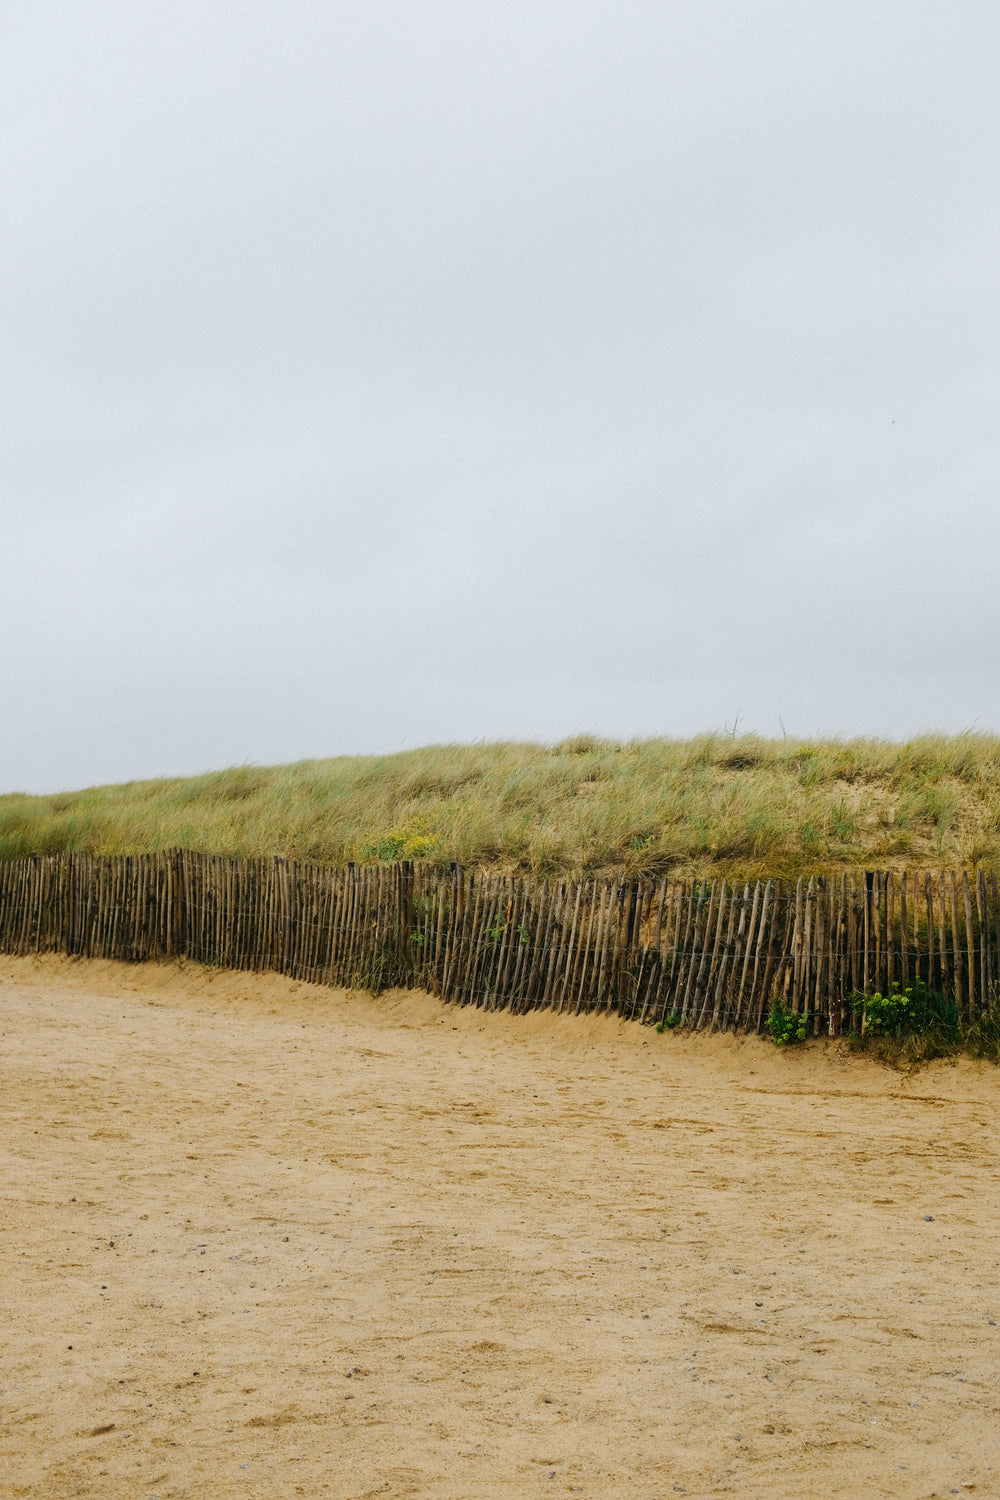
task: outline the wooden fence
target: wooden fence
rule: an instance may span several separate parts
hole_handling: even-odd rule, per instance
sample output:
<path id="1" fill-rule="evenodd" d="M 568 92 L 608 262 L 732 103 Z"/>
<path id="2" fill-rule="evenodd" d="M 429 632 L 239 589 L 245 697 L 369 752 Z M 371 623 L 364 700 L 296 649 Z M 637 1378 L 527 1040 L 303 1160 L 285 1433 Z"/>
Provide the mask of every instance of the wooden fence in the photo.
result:
<path id="1" fill-rule="evenodd" d="M 236 860 L 175 851 L 148 856 L 104 857 L 68 854 L 0 862 L 0 951 L 17 954 L 53 952 L 139 961 L 183 956 L 223 968 L 274 971 L 313 982 L 377 990 L 394 985 L 424 987 L 448 1002 L 519 1011 L 544 1007 L 566 1012 L 611 1012 L 647 1023 L 665 1020 L 692 1028 L 760 1030 L 774 997 L 810 1019 L 810 1030 L 837 1035 L 855 1025 L 853 997 L 919 981 L 957 1002 L 963 1020 L 1000 1009 L 1000 903 L 995 872 L 888 873 L 870 872 L 731 885 L 726 881 L 541 882 L 409 863 L 336 869 L 272 860 Z"/>

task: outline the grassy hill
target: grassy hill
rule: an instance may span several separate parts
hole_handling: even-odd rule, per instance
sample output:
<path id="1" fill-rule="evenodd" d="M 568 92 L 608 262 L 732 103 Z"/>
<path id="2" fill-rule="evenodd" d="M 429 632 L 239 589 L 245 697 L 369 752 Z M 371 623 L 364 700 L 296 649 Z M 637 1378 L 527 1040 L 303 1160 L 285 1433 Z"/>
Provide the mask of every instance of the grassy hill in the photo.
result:
<path id="1" fill-rule="evenodd" d="M 193 778 L 145 781 L 51 796 L 0 795 L 0 858 L 65 850 L 131 854 L 179 846 L 230 856 L 275 855 L 324 863 L 422 858 L 538 875 L 666 873 L 782 876 L 847 867 L 931 867 L 1000 862 L 1000 737 L 966 735 L 955 738 L 927 736 L 902 744 L 861 739 L 808 743 L 710 735 L 686 741 L 653 740 L 619 743 L 580 736 L 551 747 L 518 743 L 432 747 L 385 756 L 333 758 L 275 767 L 242 766 Z"/>

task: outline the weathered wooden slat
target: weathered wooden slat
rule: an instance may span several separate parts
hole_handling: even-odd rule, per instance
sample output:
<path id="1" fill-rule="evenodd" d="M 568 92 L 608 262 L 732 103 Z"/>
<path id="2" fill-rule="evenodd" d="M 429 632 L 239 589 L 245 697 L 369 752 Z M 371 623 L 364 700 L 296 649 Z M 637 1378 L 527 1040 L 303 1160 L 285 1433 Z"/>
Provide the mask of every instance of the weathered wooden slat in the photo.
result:
<path id="1" fill-rule="evenodd" d="M 674 888 L 675 894 L 672 898 L 675 902 L 676 908 L 670 964 L 664 1001 L 670 1003 L 673 1009 L 676 1002 L 676 986 L 679 981 L 682 942 L 686 934 L 685 922 L 690 910 L 689 894 L 686 881 L 682 881 Z"/>
<path id="2" fill-rule="evenodd" d="M 659 1023 L 665 1015 L 672 996 L 672 977 L 676 963 L 679 924 L 682 916 L 681 908 L 684 883 L 666 879 L 664 883 L 664 896 L 662 920 L 658 921 L 657 937 L 655 945 L 657 969 L 648 1002 L 648 1019 L 652 1022 Z"/>
<path id="3" fill-rule="evenodd" d="M 865 993 L 869 993 L 869 985 L 874 985 L 874 932 L 875 926 L 873 906 L 873 890 L 874 876 L 873 872 L 865 872 L 863 884 L 864 898 L 862 914 L 862 987 Z"/>
<path id="4" fill-rule="evenodd" d="M 468 957 L 465 982 L 469 993 L 469 1001 L 482 1008 L 495 1009 L 502 1003 L 505 974 L 517 920 L 516 909 L 517 887 L 508 877 L 481 876 L 469 936 Z"/>
<path id="5" fill-rule="evenodd" d="M 558 967 L 561 961 L 566 935 L 564 931 L 564 917 L 567 907 L 567 888 L 565 882 L 560 882 L 555 894 L 550 926 L 548 961 L 544 973 L 538 1007 L 548 1009 L 553 1008 L 556 989 Z"/>
<path id="6" fill-rule="evenodd" d="M 583 895 L 583 882 L 576 882 L 574 887 L 575 893 L 573 900 L 573 914 L 561 972 L 558 981 L 558 1000 L 557 1013 L 561 1014 L 568 1003 L 572 978 L 580 911 Z"/>
<path id="7" fill-rule="evenodd" d="M 934 990 L 936 982 L 936 966 L 939 962 L 939 952 L 936 942 L 936 933 L 933 883 L 929 873 L 925 873 L 921 882 L 922 888 L 922 896 L 923 938 L 925 950 L 924 964 L 926 981 L 929 989 Z"/>
<path id="8" fill-rule="evenodd" d="M 754 885 L 751 906 L 749 916 L 744 927 L 745 905 L 741 918 L 741 927 L 739 938 L 742 944 L 742 960 L 738 984 L 734 993 L 732 1023 L 735 1029 L 743 1022 L 744 1010 L 744 998 L 748 974 L 753 952 L 762 891 L 762 886 L 759 878 Z"/>
<path id="9" fill-rule="evenodd" d="M 792 941 L 793 982 L 792 987 L 792 1009 L 797 1013 L 800 1005 L 802 982 L 802 956 L 804 933 L 805 906 L 803 888 L 803 878 L 800 874 L 797 881 L 795 896 L 795 911 Z"/>
<path id="10" fill-rule="evenodd" d="M 801 1008 L 803 1014 L 808 1012 L 811 988 L 815 926 L 816 886 L 814 876 L 810 876 L 805 895 L 804 915 L 800 972 Z"/>
<path id="11" fill-rule="evenodd" d="M 779 880 L 776 884 L 776 909 L 766 961 L 760 1002 L 762 1006 L 769 1000 L 780 998 L 786 1005 L 789 1001 L 793 980 L 793 966 L 794 962 L 793 943 L 797 904 L 790 891 Z"/>
<path id="12" fill-rule="evenodd" d="M 728 1012 L 723 1020 L 722 1013 L 724 987 L 728 978 L 729 965 L 733 954 L 734 934 L 738 906 L 745 905 L 749 887 L 745 887 L 741 904 L 738 892 L 735 888 L 731 891 L 727 929 L 723 948 L 718 964 L 714 989 L 711 1029 L 716 1030 L 728 1024 Z"/>
<path id="13" fill-rule="evenodd" d="M 980 1010 L 985 1013 L 989 1008 L 989 997 L 992 987 L 992 952 L 989 917 L 989 899 L 985 872 L 980 868 L 976 870 L 975 887 L 976 911 L 978 924 L 979 940 Z"/>
<path id="14" fill-rule="evenodd" d="M 693 908 L 693 928 L 691 932 L 690 947 L 686 955 L 687 963 L 687 974 L 683 1000 L 681 1008 L 682 1019 L 685 1024 L 693 1011 L 694 999 L 692 992 L 695 988 L 697 973 L 701 960 L 701 921 L 706 890 L 710 889 L 707 882 L 702 881 L 698 889 L 697 902 L 694 901 L 694 888 L 692 888 L 691 897 Z M 713 886 L 706 922 L 706 929 L 711 921 L 711 901 L 714 890 Z"/>
<path id="15" fill-rule="evenodd" d="M 654 898 L 651 891 L 647 931 L 644 936 L 643 958 L 645 966 L 641 993 L 638 978 L 636 986 L 636 1007 L 642 1001 L 639 1022 L 645 1024 L 651 1004 L 655 999 L 662 973 L 662 961 L 660 949 L 661 937 L 668 882 L 663 878 L 656 893 L 656 911 L 655 926 L 651 935 L 648 929 L 654 906 Z"/>
<path id="16" fill-rule="evenodd" d="M 609 946 L 619 892 L 619 886 L 617 881 L 612 885 L 604 911 L 604 920 L 599 942 L 599 954 L 596 970 L 595 1008 L 600 1012 L 604 1008 L 607 995 L 606 980 Z"/>
<path id="17" fill-rule="evenodd" d="M 1000 896 L 996 872 L 991 869 L 989 884 L 991 900 L 990 905 L 991 913 L 990 917 L 991 945 L 993 957 L 993 966 L 992 981 L 989 994 L 989 1009 L 991 1014 L 996 1014 L 1000 1006 L 998 995 L 1000 988 Z"/>
<path id="18" fill-rule="evenodd" d="M 576 991 L 575 1013 L 590 1009 L 589 1000 L 595 948 L 598 942 L 602 920 L 604 888 L 596 882 L 590 884 L 587 920 L 587 932 L 581 948 L 581 959 Z"/>
<path id="19" fill-rule="evenodd" d="M 812 943 L 813 953 L 813 974 L 811 995 L 813 1022 L 813 1034 L 818 1035 L 826 1001 L 824 982 L 826 976 L 828 895 L 825 881 L 821 878 L 817 881 Z"/>
<path id="20" fill-rule="evenodd" d="M 457 924 L 452 943 L 445 983 L 445 992 L 449 999 L 461 1003 L 462 995 L 462 978 L 466 972 L 471 926 L 481 878 L 471 872 L 467 879 L 463 871 L 458 871 L 453 886 L 457 907 Z"/>
<path id="21" fill-rule="evenodd" d="M 965 921 L 968 1005 L 970 1020 L 974 1019 L 978 1012 L 976 947 L 968 873 L 963 869 L 961 879 L 963 904 Z"/>
<path id="22" fill-rule="evenodd" d="M 441 995 L 449 1004 L 455 1001 L 455 981 L 459 950 L 466 921 L 466 908 L 468 887 L 464 871 L 456 864 L 452 864 L 448 877 L 448 898 L 450 902 L 450 909 L 445 950 L 442 962 Z M 396 945 L 395 928 L 387 931 L 387 940 L 395 951 Z"/>
<path id="23" fill-rule="evenodd" d="M 898 975 L 897 955 L 898 951 L 895 923 L 895 879 L 893 871 L 888 871 L 884 879 L 884 929 L 885 977 L 886 993 L 890 993 Z"/>
<path id="24" fill-rule="evenodd" d="M 889 973 L 888 908 L 889 905 L 888 886 L 889 875 L 881 872 L 875 872 L 874 888 L 876 907 L 875 935 L 876 939 L 876 953 L 875 972 L 877 976 L 877 985 L 880 992 L 888 993 L 890 988 Z"/>
<path id="25" fill-rule="evenodd" d="M 542 961 L 546 929 L 551 901 L 551 895 L 547 881 L 543 881 L 540 888 L 526 882 L 530 916 L 526 928 L 527 943 L 520 970 L 515 1008 L 519 1013 L 530 1008 L 536 986 L 539 967 Z"/>
<path id="26" fill-rule="evenodd" d="M 836 1036 L 843 1026 L 844 988 L 842 953 L 846 877 L 841 875 L 840 881 L 831 881 L 830 926 L 828 937 L 828 1036 Z"/>
<path id="27" fill-rule="evenodd" d="M 931 988 L 931 967 L 927 915 L 927 904 L 924 892 L 924 880 L 921 872 L 915 870 L 912 881 L 913 905 L 914 978 L 922 980 Z"/>
<path id="28" fill-rule="evenodd" d="M 506 878 L 487 873 L 479 876 L 469 908 L 469 914 L 463 943 L 462 972 L 458 980 L 464 1003 L 491 1010 L 497 1005 L 505 960 L 507 935 L 506 926 L 510 919 L 513 891 L 510 883 Z"/>
<path id="29" fill-rule="evenodd" d="M 769 922 L 773 925 L 772 907 L 774 894 L 774 886 L 772 881 L 768 880 L 763 893 L 754 958 L 753 973 L 750 991 L 747 998 L 747 1029 L 759 1030 L 766 997 L 762 964 L 766 971 L 765 945 L 768 941 Z M 751 1029 L 749 1019 L 752 1013 L 754 1017 Z M 753 1010 L 756 999 L 756 1011 Z"/>
<path id="30" fill-rule="evenodd" d="M 506 995 L 501 993 L 510 952 L 510 945 L 515 939 L 517 920 L 515 913 L 516 887 L 510 879 L 487 874 L 481 881 L 480 899 L 474 924 L 472 929 L 468 978 L 470 1001 L 480 1008 L 495 1009 L 505 1003 Z"/>
<path id="31" fill-rule="evenodd" d="M 527 901 L 523 880 L 511 883 L 500 952 L 498 958 L 497 1005 L 508 1006 L 513 998 L 516 976 L 523 958 L 524 932 L 527 922 Z"/>
<path id="32" fill-rule="evenodd" d="M 966 974 L 966 966 L 963 954 L 958 905 L 958 883 L 954 871 L 949 871 L 948 894 L 950 901 L 951 925 L 951 942 L 953 959 L 955 994 L 961 1010 L 968 1016 L 970 1010 Z"/>
<path id="33" fill-rule="evenodd" d="M 531 935 L 534 916 L 531 888 L 523 878 L 518 884 L 518 896 L 516 910 L 520 913 L 511 935 L 511 945 L 505 970 L 504 993 L 501 1001 L 507 1009 L 516 1010 L 521 991 L 522 976 L 531 946 Z"/>
<path id="34" fill-rule="evenodd" d="M 727 883 L 724 879 L 721 884 L 712 881 L 700 957 L 691 1000 L 692 1025 L 701 1026 L 704 1014 L 707 976 L 719 942 L 719 928 L 727 890 Z"/>
<path id="35" fill-rule="evenodd" d="M 723 879 L 720 889 L 714 929 L 710 919 L 706 923 L 706 942 L 697 982 L 696 1011 L 697 1017 L 696 1024 L 699 1028 L 705 1024 L 712 992 L 714 977 L 721 962 L 724 924 L 728 909 L 729 891 L 728 881 Z"/>
<path id="36" fill-rule="evenodd" d="M 580 1013 L 593 925 L 593 881 L 582 882 L 580 906 L 574 950 L 567 963 L 565 990 L 566 994 L 565 1005 L 561 1008 L 569 1012 Z"/>

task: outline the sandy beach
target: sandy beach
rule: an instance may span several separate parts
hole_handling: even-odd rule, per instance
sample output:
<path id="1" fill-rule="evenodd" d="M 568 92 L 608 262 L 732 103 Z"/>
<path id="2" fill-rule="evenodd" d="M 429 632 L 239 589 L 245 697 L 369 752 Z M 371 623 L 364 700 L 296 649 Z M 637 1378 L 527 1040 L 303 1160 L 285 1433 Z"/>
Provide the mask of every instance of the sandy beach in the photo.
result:
<path id="1" fill-rule="evenodd" d="M 824 1041 L 781 1053 L 762 1040 L 664 1034 L 612 1019 L 452 1011 L 423 994 L 349 995 L 277 978 L 171 966 L 0 958 L 2 1349 L 1 1495 L 15 1497 L 426 1497 L 431 1500 L 555 1497 L 861 1497 L 1000 1496 L 1000 1071 L 962 1059 L 903 1076 Z"/>

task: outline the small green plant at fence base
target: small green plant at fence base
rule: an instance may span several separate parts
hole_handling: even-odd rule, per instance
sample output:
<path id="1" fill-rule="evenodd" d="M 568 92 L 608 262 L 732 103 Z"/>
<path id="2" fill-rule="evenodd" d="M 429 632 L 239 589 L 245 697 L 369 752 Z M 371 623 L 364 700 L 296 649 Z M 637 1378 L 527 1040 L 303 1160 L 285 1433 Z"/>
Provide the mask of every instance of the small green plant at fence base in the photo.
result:
<path id="1" fill-rule="evenodd" d="M 656 1032 L 662 1034 L 667 1030 L 673 1030 L 679 1025 L 682 1018 L 682 1013 L 679 1009 L 674 1009 L 658 1023 L 655 1028 Z"/>
<path id="2" fill-rule="evenodd" d="M 860 1014 L 860 1037 L 896 1037 L 918 1034 L 933 1030 L 952 1035 L 957 1041 L 959 1032 L 959 1013 L 955 1001 L 942 994 L 930 991 L 924 981 L 917 981 L 905 988 L 894 982 L 885 996 L 879 992 L 869 995 L 858 993 L 852 999 L 852 1009 L 856 1022 Z"/>
<path id="3" fill-rule="evenodd" d="M 776 1046 L 784 1046 L 805 1041 L 810 1031 L 813 1018 L 807 1014 L 787 1010 L 779 998 L 775 998 L 767 1022 L 767 1028 Z"/>
<path id="4" fill-rule="evenodd" d="M 991 1016 L 981 1016 L 970 1023 L 963 1023 L 955 999 L 929 989 L 925 982 L 917 981 L 905 987 L 893 982 L 887 995 L 855 993 L 851 998 L 852 1027 L 847 1039 L 852 1050 L 863 1051 L 890 1065 L 917 1064 L 936 1058 L 951 1057 L 963 1046 L 975 1056 L 998 1056 L 997 1035 L 991 1035 Z"/>
<path id="5" fill-rule="evenodd" d="M 878 1036 L 896 1035 L 914 1029 L 917 1018 L 911 990 L 899 990 L 894 986 L 886 996 L 877 992 L 867 997 L 864 1003 L 862 1017 L 862 1035 L 868 1034 Z"/>

